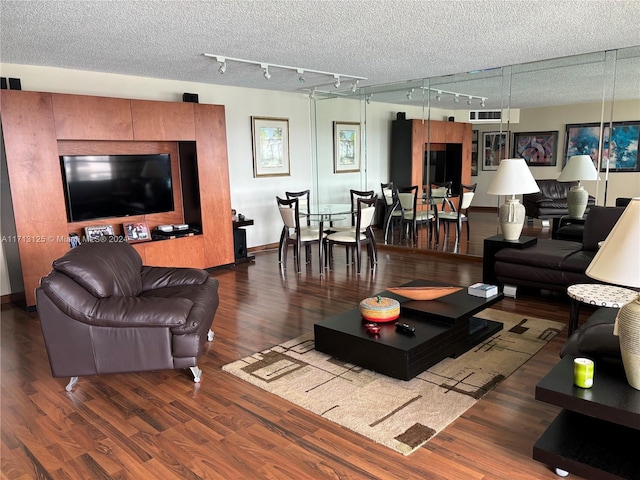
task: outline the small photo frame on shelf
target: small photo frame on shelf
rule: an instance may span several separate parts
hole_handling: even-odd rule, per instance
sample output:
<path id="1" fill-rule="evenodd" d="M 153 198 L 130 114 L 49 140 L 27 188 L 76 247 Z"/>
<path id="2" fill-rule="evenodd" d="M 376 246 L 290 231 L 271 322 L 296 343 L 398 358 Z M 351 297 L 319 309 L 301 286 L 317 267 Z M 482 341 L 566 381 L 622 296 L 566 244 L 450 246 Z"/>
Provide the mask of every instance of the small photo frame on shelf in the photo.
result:
<path id="1" fill-rule="evenodd" d="M 507 155 L 507 132 L 484 132 L 482 148 L 483 155 L 482 170 L 485 171 L 492 171 L 497 170 L 501 160 L 508 158 Z"/>
<path id="2" fill-rule="evenodd" d="M 529 166 L 557 166 L 557 145 L 558 131 L 548 131 L 546 132 L 529 132 L 527 133 L 517 132 L 513 134 L 513 158 L 523 158 Z"/>
<path id="3" fill-rule="evenodd" d="M 105 241 L 107 236 L 113 236 L 114 234 L 113 225 L 99 225 L 97 226 L 88 226 L 84 228 L 85 234 L 85 241 L 90 242 L 98 242 Z"/>
<path id="4" fill-rule="evenodd" d="M 290 176 L 289 142 L 289 119 L 280 118 L 252 117 L 252 138 L 254 170 L 254 177 Z"/>
<path id="5" fill-rule="evenodd" d="M 334 121 L 334 173 L 339 173 L 360 172 L 360 123 L 352 122 L 340 122 Z"/>
<path id="6" fill-rule="evenodd" d="M 125 240 L 129 243 L 143 242 L 151 240 L 151 236 L 149 230 L 148 225 L 146 221 L 137 221 L 139 222 L 125 223 L 123 225 L 123 229 Z"/>

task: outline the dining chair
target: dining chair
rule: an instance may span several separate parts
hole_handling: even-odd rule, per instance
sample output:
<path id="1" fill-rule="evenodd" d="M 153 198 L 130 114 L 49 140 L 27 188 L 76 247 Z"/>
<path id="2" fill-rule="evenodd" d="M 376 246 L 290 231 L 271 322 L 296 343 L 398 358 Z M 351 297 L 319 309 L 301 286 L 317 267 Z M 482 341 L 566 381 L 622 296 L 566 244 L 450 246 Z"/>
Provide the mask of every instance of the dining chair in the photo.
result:
<path id="1" fill-rule="evenodd" d="M 302 220 L 301 227 L 302 230 L 307 229 L 317 233 L 319 228 L 312 226 L 308 213 L 310 212 L 310 191 L 309 189 L 297 192 L 285 192 L 286 198 L 290 200 L 296 198 L 299 200 L 300 215 Z M 286 225 L 282 230 L 279 245 L 279 263 L 282 263 L 282 255 L 285 238 L 288 232 Z M 310 254 L 310 247 L 306 248 L 307 262 Z"/>
<path id="2" fill-rule="evenodd" d="M 397 225 L 401 226 L 401 220 L 402 218 L 400 210 L 400 204 L 396 188 L 393 182 L 381 183 L 382 198 L 385 200 L 385 210 L 383 226 L 383 235 L 384 243 L 387 244 L 389 229 L 391 232 L 391 243 L 393 243 L 394 233 L 394 227 Z"/>
<path id="3" fill-rule="evenodd" d="M 361 191 L 353 189 L 350 189 L 351 215 L 350 214 L 351 221 L 351 225 L 345 226 L 334 226 L 332 221 L 330 224 L 330 226 L 327 232 L 329 234 L 344 231 L 352 231 L 356 224 L 357 210 L 357 199 L 362 198 L 369 199 L 374 197 L 376 193 L 372 190 L 366 191 Z M 349 249 L 346 249 L 346 261 L 349 262 Z"/>
<path id="4" fill-rule="evenodd" d="M 477 186 L 477 183 L 470 185 L 461 184 L 460 194 L 458 198 L 458 208 L 452 211 L 443 211 L 438 213 L 438 222 L 443 222 L 445 230 L 445 238 L 448 238 L 450 225 L 455 223 L 456 229 L 456 245 L 459 243 L 462 223 L 466 223 L 467 240 L 469 240 L 470 230 L 468 214 L 468 210 L 474 197 Z"/>
<path id="5" fill-rule="evenodd" d="M 398 196 L 400 203 L 400 208 L 402 228 L 406 240 L 411 242 L 415 247 L 418 243 L 418 227 L 425 224 L 428 228 L 428 241 L 431 237 L 432 227 L 432 223 L 435 216 L 434 212 L 430 209 L 426 210 L 418 210 L 417 206 L 418 192 L 418 185 L 407 187 L 398 187 Z"/>
<path id="6" fill-rule="evenodd" d="M 286 265 L 288 246 L 293 244 L 294 250 L 294 258 L 298 273 L 301 273 L 301 247 L 304 246 L 306 250 L 306 261 L 310 264 L 310 255 L 311 245 L 318 243 L 319 253 L 319 267 L 321 274 L 324 268 L 323 259 L 323 254 L 325 233 L 309 228 L 302 228 L 299 206 L 299 198 L 284 199 L 276 197 L 277 203 L 284 225 L 283 233 L 284 239 L 280 248 L 281 268 L 286 269 Z"/>
<path id="7" fill-rule="evenodd" d="M 362 260 L 361 255 L 362 246 L 366 244 L 369 261 L 372 270 L 377 262 L 377 249 L 372 226 L 374 220 L 377 200 L 377 194 L 370 198 L 361 197 L 357 198 L 356 217 L 354 227 L 347 231 L 341 231 L 330 234 L 326 237 L 327 253 L 330 268 L 333 269 L 333 246 L 336 244 L 346 246 L 347 250 L 352 249 L 352 261 L 355 261 L 357 273 L 360 273 Z"/>

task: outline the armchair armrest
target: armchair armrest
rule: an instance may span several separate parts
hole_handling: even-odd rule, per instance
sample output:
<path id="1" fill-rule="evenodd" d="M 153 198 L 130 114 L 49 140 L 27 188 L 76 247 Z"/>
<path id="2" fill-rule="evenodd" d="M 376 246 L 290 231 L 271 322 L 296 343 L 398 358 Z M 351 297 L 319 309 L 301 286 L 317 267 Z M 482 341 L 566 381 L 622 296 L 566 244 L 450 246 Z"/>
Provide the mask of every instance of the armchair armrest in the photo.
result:
<path id="1" fill-rule="evenodd" d="M 180 327 L 185 325 L 188 316 L 194 304 L 190 299 L 179 298 L 115 296 L 102 298 L 97 298 L 64 274 L 54 272 L 41 280 L 41 287 L 54 304 L 65 314 L 75 320 L 89 325 L 118 327 L 137 326 L 162 327 Z"/>
<path id="2" fill-rule="evenodd" d="M 161 288 L 185 285 L 199 285 L 204 283 L 210 275 L 204 270 L 193 268 L 157 267 L 143 266 L 141 271 L 142 283 L 142 292 Z"/>

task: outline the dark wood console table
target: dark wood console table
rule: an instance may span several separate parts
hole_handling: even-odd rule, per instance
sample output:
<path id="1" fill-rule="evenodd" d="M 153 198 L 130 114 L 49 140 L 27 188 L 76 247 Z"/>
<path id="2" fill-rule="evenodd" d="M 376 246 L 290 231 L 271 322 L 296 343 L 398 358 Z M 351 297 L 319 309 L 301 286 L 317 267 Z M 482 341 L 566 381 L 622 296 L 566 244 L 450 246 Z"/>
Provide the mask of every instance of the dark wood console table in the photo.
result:
<path id="1" fill-rule="evenodd" d="M 622 365 L 599 362 L 595 365 L 594 384 L 589 390 L 573 386 L 573 358 L 565 357 L 536 386 L 535 399 L 564 408 L 533 446 L 533 459 L 588 479 L 636 479 L 640 473 L 640 458 L 637 447 L 640 442 L 640 391 L 633 388 L 628 384 Z"/>

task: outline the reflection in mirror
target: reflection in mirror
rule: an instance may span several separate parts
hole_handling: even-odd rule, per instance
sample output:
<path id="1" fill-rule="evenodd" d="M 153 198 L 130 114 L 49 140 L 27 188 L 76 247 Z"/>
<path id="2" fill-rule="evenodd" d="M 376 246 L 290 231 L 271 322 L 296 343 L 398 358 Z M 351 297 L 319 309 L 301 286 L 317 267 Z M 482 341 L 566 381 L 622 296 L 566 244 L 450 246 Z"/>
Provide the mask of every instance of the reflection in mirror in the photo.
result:
<path id="1" fill-rule="evenodd" d="M 548 60 L 493 69 L 385 85 L 362 87 L 355 92 L 332 92 L 330 88 L 313 102 L 315 187 L 318 201 L 337 202 L 347 198 L 349 188 L 374 189 L 381 196 L 379 185 L 393 179 L 405 186 L 417 183 L 427 197 L 430 183 L 451 180 L 457 183 L 478 183 L 471 211 L 471 241 L 455 250 L 481 256 L 483 238 L 497 233 L 496 210 L 502 199 L 487 195 L 486 191 L 500 160 L 519 154 L 514 143 L 514 135 L 520 139 L 537 138 L 541 134 L 550 140 L 542 160 L 528 162 L 535 179 L 556 179 L 562 170 L 570 141 L 569 126 L 578 125 L 614 126 L 618 122 L 640 122 L 640 47 L 622 49 Z M 600 180 L 582 183 L 599 205 L 613 205 L 618 198 L 640 195 L 640 167 L 633 171 L 608 170 L 608 139 L 596 138 L 594 159 L 601 168 Z M 353 173 L 334 173 L 333 121 L 359 122 L 361 126 L 361 171 Z M 394 125 L 409 125 L 405 132 L 410 138 L 406 160 L 394 145 Z M 474 214 L 489 216 L 489 231 L 474 229 Z M 443 249 L 443 245 L 422 243 L 421 247 Z M 637 137 L 635 143 L 628 146 L 637 155 Z"/>

